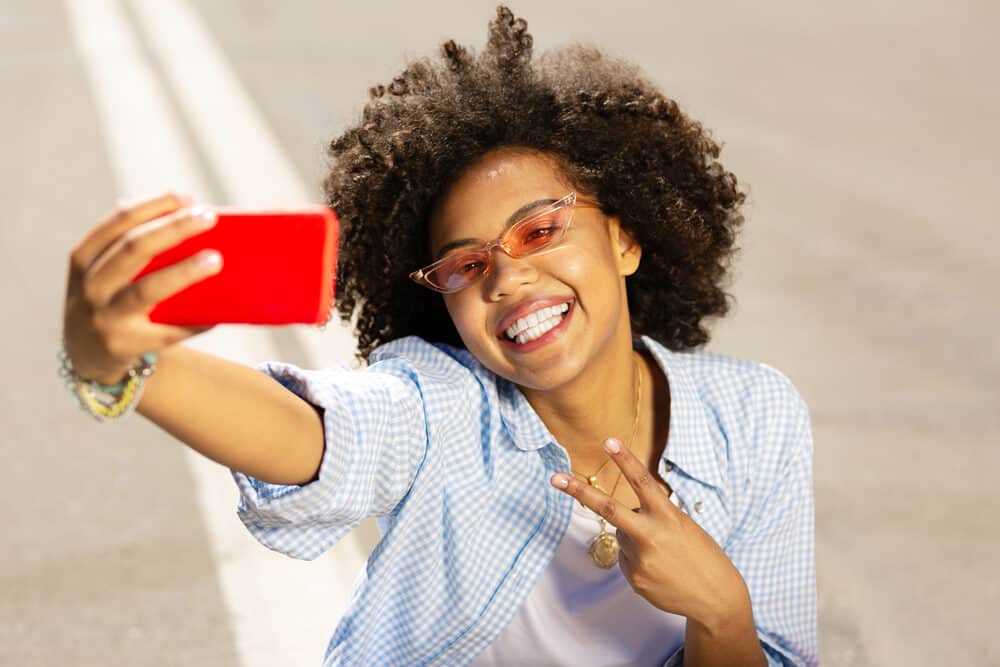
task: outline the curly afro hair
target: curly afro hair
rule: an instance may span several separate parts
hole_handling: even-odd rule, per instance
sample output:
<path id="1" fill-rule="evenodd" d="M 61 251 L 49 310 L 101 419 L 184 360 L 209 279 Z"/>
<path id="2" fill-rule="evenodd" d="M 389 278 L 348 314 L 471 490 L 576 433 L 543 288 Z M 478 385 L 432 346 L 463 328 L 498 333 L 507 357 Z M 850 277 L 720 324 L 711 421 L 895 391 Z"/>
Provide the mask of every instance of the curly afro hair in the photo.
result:
<path id="1" fill-rule="evenodd" d="M 633 333 L 648 334 L 673 350 L 692 349 L 709 341 L 705 318 L 723 316 L 730 307 L 726 287 L 744 197 L 735 178 L 717 160 L 721 148 L 704 128 L 681 112 L 676 102 L 662 95 L 633 65 L 579 44 L 546 53 L 532 64 L 532 41 L 526 22 L 501 5 L 490 22 L 486 50 L 478 55 L 450 40 L 442 45 L 439 57 L 412 61 L 390 84 L 372 87 L 360 123 L 333 140 L 329 147 L 329 172 L 323 182 L 328 205 L 340 215 L 341 223 L 336 310 L 345 321 L 355 316 L 359 358 L 367 360 L 374 347 L 407 334 L 463 347 L 439 294 L 412 283 L 407 273 L 430 262 L 427 233 L 428 218 L 439 194 L 467 168 L 487 152 L 502 147 L 519 147 L 547 153 L 558 161 L 569 184 L 597 199 L 607 214 L 616 216 L 643 247 L 642 265 L 626 282 Z"/>

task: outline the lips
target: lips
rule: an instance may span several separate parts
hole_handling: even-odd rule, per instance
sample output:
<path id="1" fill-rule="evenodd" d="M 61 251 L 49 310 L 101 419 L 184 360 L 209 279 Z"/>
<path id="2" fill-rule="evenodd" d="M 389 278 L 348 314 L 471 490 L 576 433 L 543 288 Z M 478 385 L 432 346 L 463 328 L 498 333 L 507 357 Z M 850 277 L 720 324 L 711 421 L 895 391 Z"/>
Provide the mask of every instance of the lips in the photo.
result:
<path id="1" fill-rule="evenodd" d="M 571 303 L 575 300 L 571 297 L 543 297 L 545 298 L 532 299 L 522 302 L 516 306 L 502 318 L 495 332 L 496 336 L 502 340 L 506 340 L 505 331 L 519 319 L 526 317 L 532 313 L 548 307 L 565 303 Z"/>

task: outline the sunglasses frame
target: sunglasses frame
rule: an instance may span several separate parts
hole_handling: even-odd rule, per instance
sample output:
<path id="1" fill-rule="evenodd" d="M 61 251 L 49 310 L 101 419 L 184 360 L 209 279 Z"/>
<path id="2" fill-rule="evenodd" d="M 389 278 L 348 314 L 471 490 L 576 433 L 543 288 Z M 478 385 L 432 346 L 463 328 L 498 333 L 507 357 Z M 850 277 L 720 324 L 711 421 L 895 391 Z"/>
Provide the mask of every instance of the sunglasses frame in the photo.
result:
<path id="1" fill-rule="evenodd" d="M 506 229 L 500 236 L 478 248 L 462 252 L 483 253 L 487 258 L 486 268 L 478 276 L 468 283 L 454 289 L 441 288 L 431 283 L 427 276 L 439 267 L 453 259 L 453 255 L 448 255 L 408 275 L 411 279 L 422 286 L 443 294 L 448 294 L 460 291 L 474 284 L 489 274 L 493 267 L 493 248 L 499 248 L 510 257 L 518 259 L 535 254 L 557 246 L 572 225 L 572 211 L 579 206 L 601 208 L 597 202 L 578 196 L 575 192 L 572 192 L 542 209 L 519 220 Z M 570 218 L 560 237 L 538 251 L 517 255 L 513 254 L 508 244 L 511 236 L 521 227 L 560 208 L 570 208 Z"/>

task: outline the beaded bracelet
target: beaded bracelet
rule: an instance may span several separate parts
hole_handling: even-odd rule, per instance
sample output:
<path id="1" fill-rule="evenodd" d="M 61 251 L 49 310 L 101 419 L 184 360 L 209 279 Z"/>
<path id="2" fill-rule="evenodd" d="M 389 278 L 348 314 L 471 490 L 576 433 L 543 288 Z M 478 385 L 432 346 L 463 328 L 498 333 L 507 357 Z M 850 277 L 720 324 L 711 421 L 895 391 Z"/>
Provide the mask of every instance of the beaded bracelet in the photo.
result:
<path id="1" fill-rule="evenodd" d="M 132 412 L 141 397 L 145 381 L 156 369 L 157 354 L 151 352 L 142 355 L 139 362 L 129 370 L 125 379 L 114 385 L 103 385 L 91 380 L 81 378 L 76 373 L 63 342 L 58 357 L 61 363 L 59 374 L 64 378 L 67 389 L 73 395 L 81 409 L 87 412 L 99 422 L 103 422 L 122 417 Z"/>

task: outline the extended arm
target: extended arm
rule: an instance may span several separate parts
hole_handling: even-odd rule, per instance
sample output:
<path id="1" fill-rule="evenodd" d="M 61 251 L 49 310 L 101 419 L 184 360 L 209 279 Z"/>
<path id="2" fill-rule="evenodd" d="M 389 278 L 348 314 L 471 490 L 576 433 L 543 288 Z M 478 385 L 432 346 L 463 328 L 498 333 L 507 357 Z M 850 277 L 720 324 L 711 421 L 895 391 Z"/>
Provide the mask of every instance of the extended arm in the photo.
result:
<path id="1" fill-rule="evenodd" d="M 324 438 L 321 414 L 309 404 L 266 375 L 249 367 L 180 346 L 173 346 L 160 352 L 157 371 L 150 376 L 137 411 L 203 455 L 223 465 L 261 480 L 276 484 L 304 484 L 316 478 L 324 450 Z"/>

